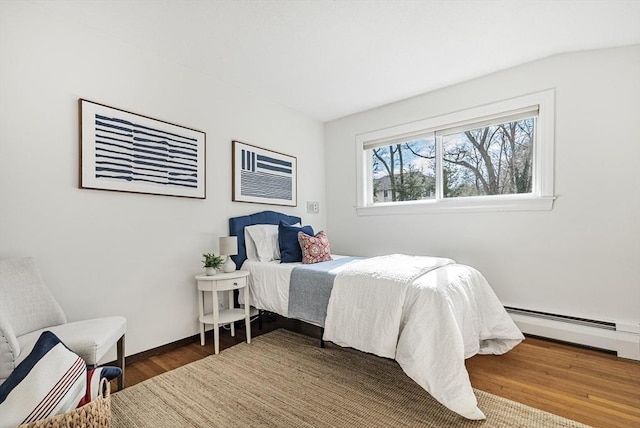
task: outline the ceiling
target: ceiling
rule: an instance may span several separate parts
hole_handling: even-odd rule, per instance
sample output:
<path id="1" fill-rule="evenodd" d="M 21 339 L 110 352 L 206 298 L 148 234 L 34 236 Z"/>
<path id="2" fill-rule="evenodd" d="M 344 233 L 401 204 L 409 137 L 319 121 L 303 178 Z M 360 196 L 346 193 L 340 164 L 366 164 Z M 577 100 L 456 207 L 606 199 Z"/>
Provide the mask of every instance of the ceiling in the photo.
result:
<path id="1" fill-rule="evenodd" d="M 559 53 L 640 43 L 640 0 L 585 1 L 571 0 L 490 1 L 486 0 L 412 1 L 296 0 L 230 1 L 131 0 L 127 1 L 61 1 L 41 3 L 42 7 L 53 8 L 83 25 L 156 55 L 173 60 L 192 70 L 206 74 L 220 84 L 236 87 L 294 109 L 318 120 L 327 121 L 450 85 L 530 61 Z"/>

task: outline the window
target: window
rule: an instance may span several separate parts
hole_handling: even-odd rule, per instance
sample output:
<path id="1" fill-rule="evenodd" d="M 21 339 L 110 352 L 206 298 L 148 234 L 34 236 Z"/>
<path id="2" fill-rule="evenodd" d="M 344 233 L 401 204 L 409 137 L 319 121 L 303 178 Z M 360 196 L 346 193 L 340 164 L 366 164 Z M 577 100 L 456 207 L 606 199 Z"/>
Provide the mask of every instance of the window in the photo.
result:
<path id="1" fill-rule="evenodd" d="M 358 157 L 358 213 L 362 215 L 405 213 L 430 211 L 549 210 L 553 206 L 553 146 L 554 92 L 550 90 L 535 94 L 360 135 L 356 139 Z"/>

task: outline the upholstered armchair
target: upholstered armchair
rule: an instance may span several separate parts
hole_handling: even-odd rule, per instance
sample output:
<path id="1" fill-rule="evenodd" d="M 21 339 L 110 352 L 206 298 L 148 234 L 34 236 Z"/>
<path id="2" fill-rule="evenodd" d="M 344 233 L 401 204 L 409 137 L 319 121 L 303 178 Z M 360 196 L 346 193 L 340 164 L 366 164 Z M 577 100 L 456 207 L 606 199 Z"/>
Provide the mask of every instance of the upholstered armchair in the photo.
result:
<path id="1" fill-rule="evenodd" d="M 122 370 L 122 375 L 118 379 L 118 390 L 124 388 L 124 372 L 125 360 L 124 349 L 126 325 L 126 318 L 118 316 L 108 317 L 72 322 L 68 322 L 64 313 L 44 282 L 33 258 L 12 259 L 0 260 L 0 383 L 9 376 L 14 369 L 30 352 L 42 332 L 48 330 L 52 332 L 70 349 L 84 359 L 88 366 L 95 366 L 113 346 L 117 346 L 117 364 Z"/>

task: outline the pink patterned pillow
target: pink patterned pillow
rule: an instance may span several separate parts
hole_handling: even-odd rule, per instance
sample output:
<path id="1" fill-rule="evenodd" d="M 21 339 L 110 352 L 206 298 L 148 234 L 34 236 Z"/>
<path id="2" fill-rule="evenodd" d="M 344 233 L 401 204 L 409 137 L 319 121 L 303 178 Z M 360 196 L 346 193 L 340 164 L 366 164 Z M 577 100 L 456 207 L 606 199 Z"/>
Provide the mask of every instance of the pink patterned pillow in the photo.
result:
<path id="1" fill-rule="evenodd" d="M 320 262 L 333 260 L 330 253 L 330 247 L 328 238 L 325 232 L 322 231 L 313 236 L 308 235 L 302 232 L 298 232 L 298 239 L 302 252 L 302 264 L 312 264 Z"/>

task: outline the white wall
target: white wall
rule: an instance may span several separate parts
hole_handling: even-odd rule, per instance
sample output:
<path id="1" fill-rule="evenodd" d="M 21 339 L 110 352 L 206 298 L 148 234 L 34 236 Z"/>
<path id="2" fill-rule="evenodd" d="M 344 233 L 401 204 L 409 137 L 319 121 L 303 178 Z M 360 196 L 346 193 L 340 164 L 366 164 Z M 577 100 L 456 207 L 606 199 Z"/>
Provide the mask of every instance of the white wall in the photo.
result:
<path id="1" fill-rule="evenodd" d="M 217 250 L 217 237 L 228 233 L 228 217 L 272 209 L 296 215 L 319 229 L 325 228 L 325 198 L 324 175 L 323 125 L 300 114 L 221 83 L 164 58 L 152 55 L 79 24 L 81 16 L 64 15 L 56 10 L 55 2 L 2 2 L 0 28 L 0 258 L 34 255 L 46 280 L 70 320 L 119 314 L 128 318 L 127 351 L 129 355 L 198 333 L 194 274 L 201 270 L 201 253 Z M 79 151 L 78 98 L 83 98 L 199 130 L 207 133 L 207 196 L 205 200 L 78 189 Z M 231 143 L 234 139 L 298 157 L 298 208 L 231 202 Z M 321 214 L 306 214 L 305 200 L 320 201 Z"/>
<path id="2" fill-rule="evenodd" d="M 555 313 L 640 324 L 640 46 L 555 56 L 331 122 L 325 125 L 328 222 L 333 252 L 372 255 L 395 252 L 446 256 L 476 267 L 485 275 L 504 304 L 518 307 Z M 552 211 L 534 212 L 502 212 L 373 216 L 356 216 L 355 136 L 361 133 L 448 113 L 550 88 L 556 89 L 555 189 L 556 201 Z"/>

